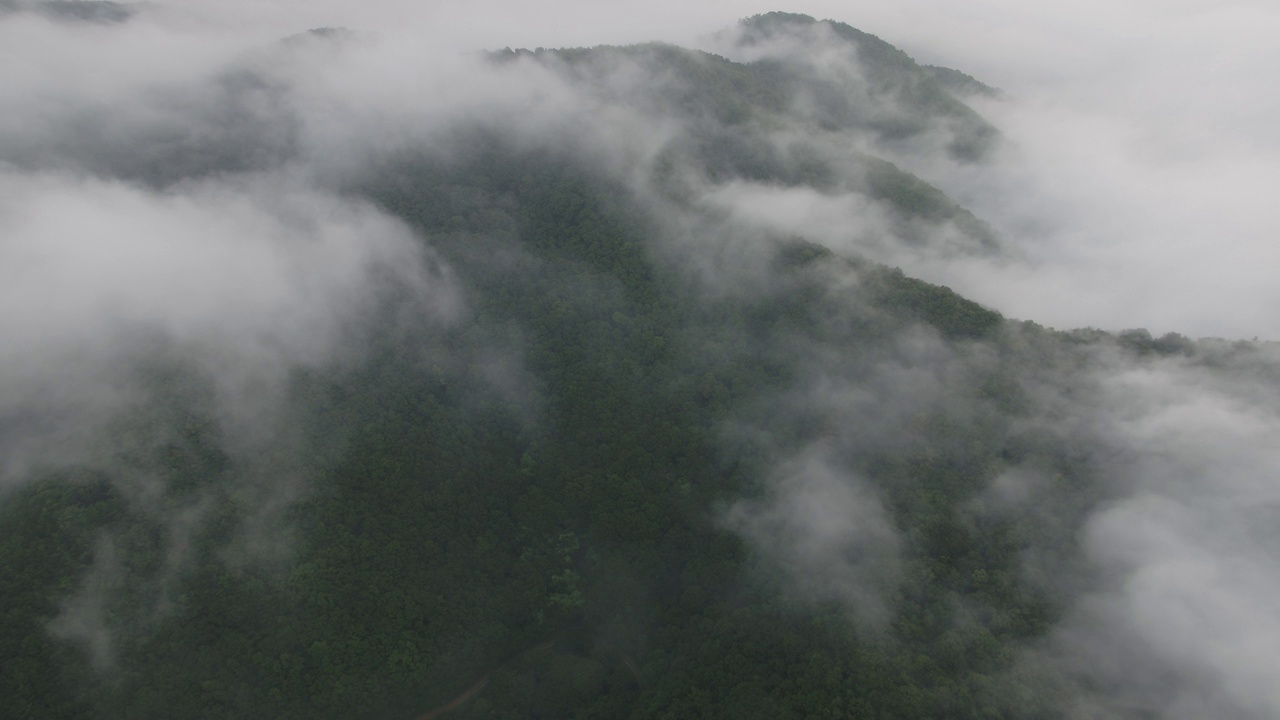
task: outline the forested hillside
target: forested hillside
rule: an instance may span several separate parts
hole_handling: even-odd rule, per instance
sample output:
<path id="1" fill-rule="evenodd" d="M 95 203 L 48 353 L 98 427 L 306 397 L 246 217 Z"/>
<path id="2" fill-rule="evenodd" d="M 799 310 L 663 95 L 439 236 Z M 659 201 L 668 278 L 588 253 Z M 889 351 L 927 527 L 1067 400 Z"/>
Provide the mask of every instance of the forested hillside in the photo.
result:
<path id="1" fill-rule="evenodd" d="M 214 196 L 233 217 L 262 201 L 300 231 L 277 244 L 284 255 L 339 226 L 329 257 L 359 268 L 348 276 L 319 261 L 283 275 L 302 300 L 273 310 L 191 331 L 132 317 L 93 349 L 89 388 L 59 386 L 56 367 L 4 376 L 40 379 L 0 407 L 0 718 L 1066 718 L 1092 706 L 1117 717 L 1185 717 L 1184 677 L 1205 681 L 1196 668 L 1145 655 L 1125 684 L 1089 660 L 1102 641 L 1082 630 L 1115 579 L 1096 568 L 1097 530 L 1136 496 L 1181 502 L 1152 481 L 1218 462 L 1186 450 L 1205 429 L 1164 420 L 1185 401 L 1270 426 L 1280 367 L 1274 345 L 1047 328 L 993 311 L 894 266 L 903 254 L 1001 258 L 1018 245 L 894 160 L 907 152 L 961 165 L 988 162 L 1002 140 L 963 97 L 996 91 L 962 72 L 922 66 L 886 42 L 842 24 L 774 13 L 747 20 L 720 37 L 725 56 L 666 45 L 496 51 L 475 61 L 503 87 L 540 85 L 523 113 L 481 102 L 429 127 L 386 122 L 349 135 L 310 115 L 308 74 L 362 43 L 358 33 L 315 32 L 289 39 L 168 98 L 198 119 L 182 126 L 107 117 L 94 137 L 58 135 L 0 148 L 5 164 L 47 173 L 64 166 L 175 202 Z M 792 192 L 842 205 L 861 219 L 836 242 L 752 214 Z M 1268 456 L 1243 449 L 1237 467 L 1264 467 Z M 1219 704 L 1249 718 L 1257 708 L 1228 698 Z"/>

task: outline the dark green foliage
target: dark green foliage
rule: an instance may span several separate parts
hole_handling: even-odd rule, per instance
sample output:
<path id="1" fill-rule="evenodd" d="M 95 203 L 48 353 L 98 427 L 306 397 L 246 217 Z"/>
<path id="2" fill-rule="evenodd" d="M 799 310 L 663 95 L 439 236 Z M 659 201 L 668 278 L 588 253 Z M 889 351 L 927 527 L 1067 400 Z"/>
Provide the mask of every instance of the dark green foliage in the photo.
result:
<path id="1" fill-rule="evenodd" d="M 544 63 L 565 75 L 571 82 L 648 113 L 657 110 L 690 122 L 695 132 L 770 128 L 803 119 L 825 130 L 864 133 L 885 142 L 904 142 L 932 131 L 953 135 L 948 149 L 957 159 L 980 160 L 996 146 L 1000 135 L 995 128 L 946 89 L 933 72 L 885 41 L 841 23 L 782 13 L 772 13 L 743 20 L 739 45 L 749 47 L 768 40 L 786 39 L 802 48 L 815 41 L 813 29 L 828 28 L 833 39 L 851 49 L 851 63 L 846 76 L 832 76 L 829 68 L 814 68 L 792 57 L 768 57 L 749 63 L 737 63 L 716 55 L 660 43 L 551 50 L 505 50 L 489 56 L 499 63 L 527 58 Z"/>
<path id="2" fill-rule="evenodd" d="M 792 88 L 803 88 L 815 98 L 824 112 L 824 125 L 843 128 L 858 127 L 872 130 L 884 140 L 907 140 L 931 129 L 945 128 L 956 133 L 948 148 L 953 156 L 966 160 L 979 160 L 994 148 L 999 137 L 998 131 L 980 116 L 948 91 L 929 68 L 919 65 L 906 53 L 877 37 L 840 22 L 828 20 L 819 21 L 805 15 L 773 12 L 742 20 L 740 44 L 750 47 L 768 41 L 786 40 L 803 47 L 808 43 L 824 40 L 823 30 L 853 51 L 857 66 L 849 68 L 860 81 L 854 88 L 832 80 L 826 73 L 805 67 L 803 62 L 783 60 L 781 64 L 782 75 Z"/>
<path id="3" fill-rule="evenodd" d="M 1001 314 L 959 296 L 948 288 L 934 285 L 904 275 L 899 271 L 895 270 L 879 274 L 879 298 L 887 307 L 908 317 L 926 322 L 936 328 L 948 339 L 972 339 L 990 337 L 1004 323 Z"/>
<path id="4" fill-rule="evenodd" d="M 923 68 L 943 86 L 952 92 L 962 97 L 969 96 L 978 96 L 994 98 L 1002 97 L 1003 93 L 998 89 L 988 85 L 961 71 L 952 68 L 937 66 L 927 65 Z"/>
<path id="5" fill-rule="evenodd" d="M 726 421 L 755 416 L 760 400 L 787 392 L 804 373 L 789 338 L 804 336 L 848 351 L 851 362 L 916 322 L 954 339 L 993 338 L 1000 315 L 900 273 L 848 262 L 802 240 L 778 245 L 778 288 L 753 300 L 705 297 L 651 251 L 645 236 L 655 232 L 622 191 L 552 155 L 506 151 L 499 143 L 477 141 L 466 162 L 410 161 L 388 171 L 372 195 L 429 237 L 466 286 L 471 316 L 457 329 L 408 335 L 374 329 L 369 359 L 356 371 L 299 375 L 292 394 L 313 454 L 313 495 L 292 511 L 301 541 L 284 578 L 227 565 L 223 554 L 236 533 L 234 506 L 220 500 L 184 566 L 166 570 L 164 531 L 144 516 L 124 514 L 107 484 L 40 484 L 5 506 L 9 564 L 46 574 L 13 578 L 4 641 L 26 660 L 22 693 L 5 695 L 26 717 L 75 717 L 80 696 L 102 717 L 407 717 L 446 703 L 486 676 L 490 682 L 457 717 L 840 717 L 867 711 L 886 717 L 966 717 L 1010 659 L 1010 643 L 1038 634 L 1049 612 L 1041 599 L 1014 583 L 1019 536 L 1009 524 L 978 525 L 955 513 L 989 479 L 1001 448 L 999 423 L 952 428 L 943 416 L 921 419 L 921 430 L 960 449 L 942 456 L 867 455 L 861 469 L 884 489 L 908 541 L 908 571 L 889 639 L 861 638 L 840 608 L 811 611 L 797 606 L 736 536 L 715 522 L 717 504 L 755 491 L 777 454 L 804 446 L 823 421 L 805 416 L 765 418 L 778 448 L 732 448 L 718 440 Z M 39 628 L 88 565 L 94 528 L 110 530 L 127 567 L 111 628 L 119 633 L 113 678 L 76 695 L 56 678 L 90 671 Z M 212 494 L 237 467 L 216 451 L 198 383 L 156 371 L 156 419 L 188 429 L 133 466 L 162 469 L 173 501 Z M 508 355 L 524 359 L 516 391 L 493 379 L 490 363 Z M 830 294 L 823 274 L 836 268 L 866 276 L 853 295 Z M 957 626 L 950 610 L 958 597 L 985 609 L 970 624 Z M 52 515 L 78 518 L 61 529 L 35 527 Z"/>
<path id="6" fill-rule="evenodd" d="M 104 478 L 90 476 L 51 479 L 4 498 L 0 508 L 0 599 L 0 653 L 4 669 L 0 676 L 0 717 L 88 718 L 90 706 L 70 689 L 87 680 L 87 668 L 76 668 L 77 651 L 52 639 L 45 625 L 58 613 L 58 600 L 75 590 L 75 582 L 91 565 L 96 530 L 122 513 L 118 498 Z"/>
<path id="7" fill-rule="evenodd" d="M 811 619 L 781 611 L 770 589 L 746 590 L 749 553 L 713 520 L 715 502 L 741 494 L 768 460 L 750 453 L 736 459 L 715 440 L 722 424 L 766 394 L 785 391 L 799 371 L 776 338 L 795 333 L 830 333 L 818 271 L 834 259 L 823 247 L 798 243 L 780 246 L 779 269 L 803 273 L 773 295 L 750 303 L 696 300 L 680 277 L 650 255 L 644 235 L 654 232 L 621 191 L 551 155 L 512 153 L 479 141 L 467 162 L 444 164 L 423 160 L 389 170 L 374 196 L 425 233 L 465 281 L 472 314 L 464 328 L 419 336 L 386 333 L 357 372 L 300 376 L 293 395 L 314 448 L 342 447 L 320 455 L 313 497 L 293 510 L 303 541 L 284 581 L 227 566 L 218 549 L 235 537 L 235 507 L 220 499 L 181 570 L 165 569 L 166 531 L 144 516 L 124 511 L 106 480 L 38 484 L 5 505 L 8 566 L 45 574 L 8 577 L 5 641 L 27 660 L 12 676 L 25 690 L 5 695 L 23 717 L 76 717 L 79 696 L 107 717 L 357 717 L 394 710 L 406 716 L 445 702 L 497 666 L 489 688 L 459 716 L 527 717 L 530 713 L 672 717 L 838 712 L 872 705 L 919 713 L 918 701 L 875 699 L 900 683 L 905 659 L 828 635 L 840 614 Z M 148 375 L 155 410 L 133 421 L 140 451 L 126 467 L 161 471 L 171 502 L 220 495 L 221 479 L 242 470 L 219 453 L 199 383 L 160 364 Z M 115 678 L 80 695 L 59 684 L 76 651 L 49 638 L 41 627 L 92 560 L 93 532 L 109 532 L 126 566 L 108 626 L 121 637 L 114 648 Z M 1000 318 L 937 288 L 885 271 L 868 301 L 905 320 L 929 322 L 949 337 L 989 335 Z M 922 523 L 921 557 L 942 559 L 964 579 L 986 566 L 969 531 L 947 526 L 946 501 L 926 512 L 903 506 L 909 526 Z M 485 376 L 487 358 L 512 353 L 525 359 L 521 391 L 514 396 Z M 968 587 L 956 579 L 920 599 L 928 607 Z M 916 629 L 906 613 L 902 640 L 929 645 L 932 628 Z M 505 666 L 502 659 L 551 641 L 542 653 Z M 964 646 L 991 631 L 981 626 L 954 641 Z M 777 430 L 803 443 L 803 425 Z M 864 326 L 872 335 L 892 331 L 893 324 Z"/>
<path id="8" fill-rule="evenodd" d="M 772 72 L 773 67 L 738 64 L 713 54 L 661 43 L 647 43 L 638 45 L 527 51 L 506 51 L 490 56 L 501 63 L 528 57 L 560 70 L 573 80 L 597 91 L 651 110 L 659 107 L 681 116 L 733 126 L 779 114 L 786 110 L 795 89 L 784 86 L 785 79 Z M 636 70 L 643 71 L 644 81 L 633 79 Z M 615 97 L 622 90 L 628 93 L 623 97 Z"/>
<path id="9" fill-rule="evenodd" d="M 1049 496 L 1069 518 L 1083 514 L 1097 470 L 1090 455 L 1023 427 L 1035 404 L 1021 380 L 1055 362 L 1061 348 L 1098 341 L 1017 327 L 955 292 L 796 237 L 766 244 L 757 288 L 713 288 L 658 248 L 679 238 L 623 185 L 568 153 L 514 146 L 492 132 L 468 131 L 452 137 L 449 157 L 405 154 L 346 189 L 405 221 L 452 274 L 466 303 L 462 319 L 442 329 L 416 320 L 413 303 L 389 290 L 359 332 L 360 363 L 292 371 L 281 400 L 289 428 L 258 458 L 230 450 L 207 376 L 156 346 L 140 351 L 138 408 L 114 427 L 107 456 L 73 472 L 31 471 L 29 483 L 0 502 L 0 716 L 27 718 L 410 718 L 459 700 L 449 717 L 468 718 L 978 718 L 1011 717 L 1024 690 L 1008 672 L 1024 644 L 1043 637 L 1058 610 L 1044 588 L 1024 582 L 1020 561 L 1038 527 L 974 509 L 994 478 L 1012 464 L 1042 467 L 1060 480 Z M 817 444 L 882 502 L 902 546 L 882 623 L 868 624 L 836 598 L 804 596 L 761 548 L 722 520 L 733 502 L 767 499 L 780 467 Z M 823 187 L 839 182 L 818 152 L 770 147 L 750 127 L 786 106 L 796 71 L 776 62 L 742 66 L 711 55 L 654 46 L 532 53 L 587 81 L 622 59 L 669 70 L 680 90 L 658 94 L 680 113 L 708 123 L 662 161 L 691 163 L 712 179 L 746 178 Z M 868 157 L 865 193 L 892 206 L 904 223 L 965 224 L 975 238 L 990 230 L 920 179 Z M 955 111 L 908 56 L 871 36 L 833 24 L 886 86 L 944 114 Z M 46 630 L 94 576 L 109 650 L 99 658 Z M 832 379 L 832 394 L 883 393 L 888 399 L 853 413 L 809 398 L 815 378 Z M 276 515 L 265 513 L 255 488 L 297 476 L 307 489 Z M 886 366 L 938 378 L 935 396 L 913 402 L 914 385 L 886 388 Z M 1180 338 L 1121 337 L 1136 352 L 1177 353 Z M 763 16 L 748 23 L 764 33 L 814 21 L 802 16 Z M 253 554 L 254 543 L 282 545 L 275 564 Z M 913 341 L 943 359 L 911 355 Z M 263 518 L 280 526 L 274 536 L 254 524 Z M 881 422 L 896 436 L 876 441 Z"/>
<path id="10" fill-rule="evenodd" d="M 75 21 L 108 24 L 125 22 L 135 15 L 136 9 L 128 3 L 119 3 L 106 0 L 38 0 L 27 7 L 32 10 L 57 20 Z M 6 9 L 5 4 L 0 4 L 0 13 Z"/>
<path id="11" fill-rule="evenodd" d="M 639 112 L 678 120 L 687 131 L 668 143 L 655 169 L 655 185 L 675 202 L 687 194 L 676 169 L 691 169 L 713 184 L 738 179 L 770 184 L 855 192 L 882 203 L 891 211 L 895 233 L 920 246 L 933 244 L 938 233 L 959 231 L 977 252 L 995 252 L 1002 244 L 993 229 L 923 180 L 882 159 L 848 149 L 839 172 L 820 143 L 799 141 L 778 142 L 770 131 L 798 123 L 816 125 L 815 130 L 875 138 L 890 146 L 932 131 L 951 137 L 950 151 L 966 159 L 976 159 L 991 149 L 999 136 L 993 128 L 945 90 L 909 56 L 876 38 L 839 23 L 818 23 L 809 17 L 775 14 L 744 20 L 743 46 L 780 36 L 802 44 L 810 41 L 803 31 L 828 26 L 837 42 L 847 42 L 856 52 L 859 67 L 843 81 L 788 57 L 769 57 L 750 63 L 737 63 L 718 56 L 663 44 L 528 51 L 504 51 L 490 56 L 498 63 L 527 59 L 545 64 L 574 84 L 609 101 L 633 106 Z"/>
<path id="12" fill-rule="evenodd" d="M 928 238 L 913 230 L 912 224 L 927 221 L 927 227 L 935 228 L 950 223 L 975 240 L 983 250 L 993 251 L 1000 247 L 1000 242 L 996 233 L 991 227 L 954 202 L 943 193 L 914 175 L 905 172 L 890 163 L 873 158 L 866 158 L 866 192 L 870 197 L 887 202 L 900 220 L 900 234 L 906 239 L 922 244 L 928 243 Z"/>
<path id="13" fill-rule="evenodd" d="M 1195 343 L 1189 339 L 1177 333 L 1168 333 L 1158 338 L 1153 338 L 1149 331 L 1142 329 L 1122 331 L 1117 338 L 1122 346 L 1143 355 L 1153 354 L 1162 355 L 1192 355 L 1195 350 Z"/>

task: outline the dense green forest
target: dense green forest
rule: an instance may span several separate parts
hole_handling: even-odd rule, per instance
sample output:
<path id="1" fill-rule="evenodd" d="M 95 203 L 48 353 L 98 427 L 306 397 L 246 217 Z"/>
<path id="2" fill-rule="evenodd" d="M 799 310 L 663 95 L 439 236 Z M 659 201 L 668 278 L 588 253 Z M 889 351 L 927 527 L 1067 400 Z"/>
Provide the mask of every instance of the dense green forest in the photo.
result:
<path id="1" fill-rule="evenodd" d="M 129 353 L 132 401 L 114 416 L 88 456 L 27 466 L 0 498 L 0 716 L 6 718 L 417 718 L 437 708 L 452 718 L 1064 718 L 1072 682 L 1060 669 L 1021 661 L 1048 640 L 1076 597 L 1067 589 L 1084 520 L 1123 491 L 1111 471 L 1126 451 L 1105 426 L 1068 418 L 1106 416 L 1101 368 L 1162 365 L 1266 374 L 1259 345 L 1047 328 L 1003 315 L 881 261 L 805 237 L 726 222 L 696 202 L 695 187 L 741 181 L 861 196 L 887 218 L 881 230 L 918 252 L 951 231 L 962 253 L 1006 253 L 1008 240 L 931 185 L 873 150 L 933 141 L 945 126 L 948 162 L 980 163 L 1000 134 L 963 102 L 963 92 L 996 92 L 962 72 L 922 66 L 889 44 L 846 25 L 775 13 L 743 22 L 736 41 L 749 49 L 820 28 L 859 51 L 858 87 L 786 53 L 743 62 L 666 45 L 496 52 L 483 61 L 496 71 L 532 63 L 591 97 L 654 113 L 680 125 L 635 180 L 579 147 L 512 136 L 509 118 L 450 127 L 431 144 L 403 147 L 333 181 L 341 197 L 375 208 L 412 232 L 425 273 L 448 279 L 463 307 L 453 322 L 427 322 L 415 291 L 390 279 L 344 342 L 357 361 L 291 367 L 278 394 L 277 425 L 248 453 L 218 409 L 218 379 L 174 338 L 143 336 Z M 201 153 L 198 138 L 182 155 L 206 164 L 186 177 L 251 171 L 290 151 L 235 148 Z M 88 158 L 140 183 L 166 187 L 174 167 L 106 151 Z M 39 408 L 0 418 L 6 452 L 15 452 Z M 847 141 L 840 156 L 817 144 L 775 142 L 783 126 Z M 1004 482 L 1020 474 L 1039 478 L 1028 505 L 998 500 Z M 275 91 L 237 71 L 218 81 L 229 98 Z M 624 67 L 642 78 L 620 95 L 614 77 Z M 305 42 L 344 42 L 323 32 Z"/>

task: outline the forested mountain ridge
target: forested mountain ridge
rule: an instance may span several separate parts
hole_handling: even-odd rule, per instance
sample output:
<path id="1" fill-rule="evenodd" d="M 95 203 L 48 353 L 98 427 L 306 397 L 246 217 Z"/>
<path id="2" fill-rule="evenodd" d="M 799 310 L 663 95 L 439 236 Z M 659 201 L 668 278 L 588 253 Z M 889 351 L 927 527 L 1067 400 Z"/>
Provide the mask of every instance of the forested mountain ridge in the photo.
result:
<path id="1" fill-rule="evenodd" d="M 966 161 L 976 161 L 997 148 L 998 131 L 901 50 L 847 25 L 783 12 L 745 19 L 737 29 L 719 34 L 715 43 L 740 62 L 715 54 L 663 44 L 529 51 L 503 51 L 492 56 L 501 63 L 531 57 L 605 100 L 679 121 L 686 136 L 665 149 L 674 164 L 690 156 L 697 173 L 716 183 L 738 178 L 774 184 L 807 186 L 830 192 L 850 192 L 887 203 L 903 224 L 929 224 L 929 229 L 898 227 L 895 234 L 918 241 L 947 223 L 958 229 L 969 252 L 992 252 L 1001 246 L 995 231 L 921 179 L 902 170 L 876 153 L 914 144 L 914 152 L 943 152 Z"/>
<path id="2" fill-rule="evenodd" d="M 95 23 L 118 23 L 126 21 L 135 14 L 135 3 L 118 3 L 107 0 L 3 0 L 0 4 L 0 13 L 30 12 L 37 13 L 56 20 Z"/>
<path id="3" fill-rule="evenodd" d="M 517 114 L 490 97 L 426 131 L 383 119 L 345 137 L 305 101 L 311 71 L 361 41 L 348 33 L 308 33 L 157 102 L 195 106 L 195 122 L 117 125 L 108 117 L 92 139 L 51 134 L 28 146 L 0 145 L 5 161 L 38 169 L 61 164 L 184 199 L 190 186 L 263 194 L 303 229 L 256 259 L 267 264 L 339 225 L 335 254 L 361 270 L 354 277 L 303 264 L 303 311 L 283 305 L 281 326 L 252 324 L 228 361 L 222 321 L 204 334 L 139 322 L 124 325 L 89 402 L 67 392 L 21 393 L 0 408 L 0 450 L 6 476 L 0 503 L 0 716 L 28 718 L 417 718 L 445 708 L 450 718 L 726 717 L 1055 718 L 1102 706 L 1115 717 L 1180 716 L 1168 684 L 1190 670 L 1153 660 L 1120 684 L 1080 648 L 1108 647 L 1080 627 L 1114 582 L 1095 568 L 1099 525 L 1136 495 L 1178 504 L 1149 478 L 1203 461 L 1166 413 L 1189 401 L 1255 417 L 1280 388 L 1274 345 L 1054 329 L 1009 318 L 891 265 L 903 252 L 962 258 L 1015 252 L 1014 245 L 929 183 L 892 163 L 893 152 L 938 153 L 942 163 L 983 163 L 996 131 L 906 53 L 844 24 L 770 13 L 728 32 L 725 56 L 665 45 L 503 52 L 487 56 L 473 80 L 536 89 Z M 335 295 L 320 350 L 292 331 Z M 385 146 L 335 147 L 333 137 L 367 141 L 372 127 L 393 138 Z M 809 216 L 830 204 L 848 226 L 815 228 Z M 301 174 L 326 193 L 315 203 L 287 184 Z M 346 254 L 379 240 L 379 255 Z M 1236 447 L 1238 463 L 1266 461 Z"/>

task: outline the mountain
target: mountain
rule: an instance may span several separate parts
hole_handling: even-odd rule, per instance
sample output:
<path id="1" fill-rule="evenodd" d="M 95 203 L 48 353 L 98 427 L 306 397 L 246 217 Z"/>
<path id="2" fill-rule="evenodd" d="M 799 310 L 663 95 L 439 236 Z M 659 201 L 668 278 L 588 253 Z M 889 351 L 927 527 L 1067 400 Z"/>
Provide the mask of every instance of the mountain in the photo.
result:
<path id="1" fill-rule="evenodd" d="M 195 254 L 236 279 L 246 259 L 285 270 L 222 285 L 168 284 L 161 303 L 194 307 L 184 315 L 123 313 L 86 356 L 55 355 L 9 385 L 13 398 L 0 406 L 0 568 L 0 716 L 23 718 L 1067 717 L 1093 706 L 1119 717 L 1174 716 L 1200 666 L 1138 651 L 1123 681 L 1093 655 L 1114 649 L 1106 615 L 1129 597 L 1093 564 L 1117 510 L 1155 504 L 1176 516 L 1188 496 L 1174 480 L 1219 457 L 1192 449 L 1205 428 L 1167 413 L 1185 403 L 1216 408 L 1217 427 L 1261 415 L 1280 378 L 1274 345 L 1047 328 L 1001 314 L 893 266 L 896 258 L 924 254 L 944 260 L 1016 257 L 1017 245 L 903 164 L 912 159 L 967 167 L 995 161 L 1002 139 L 965 98 L 991 89 L 961 72 L 923 66 L 890 44 L 845 24 L 774 12 L 748 19 L 714 39 L 718 54 L 662 44 L 488 53 L 463 81 L 497 89 L 440 122 L 408 113 L 370 119 L 345 95 L 315 97 L 315 76 L 365 42 L 357 32 L 327 30 L 299 35 L 150 99 L 151 116 L 119 110 L 59 119 L 34 143 L 0 136 L 0 160 L 33 175 L 71 166 L 105 197 L 162 219 L 176 213 L 200 242 L 230 242 L 229 260 Z M 270 236 L 264 253 L 235 234 Z M 1236 448 L 1237 467 L 1266 460 Z M 1125 564 L 1156 546 L 1134 542 Z"/>
<path id="2" fill-rule="evenodd" d="M 137 12 L 139 5 L 134 3 L 119 3 L 108 0 L 37 0 L 33 1 L 15 0 L 3 0 L 0 4 L 0 14 L 19 12 L 28 12 L 38 14 L 56 20 L 75 22 L 102 23 L 118 23 L 126 21 Z"/>

